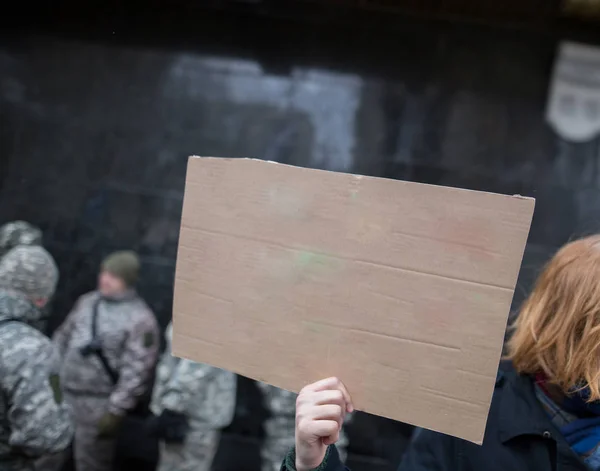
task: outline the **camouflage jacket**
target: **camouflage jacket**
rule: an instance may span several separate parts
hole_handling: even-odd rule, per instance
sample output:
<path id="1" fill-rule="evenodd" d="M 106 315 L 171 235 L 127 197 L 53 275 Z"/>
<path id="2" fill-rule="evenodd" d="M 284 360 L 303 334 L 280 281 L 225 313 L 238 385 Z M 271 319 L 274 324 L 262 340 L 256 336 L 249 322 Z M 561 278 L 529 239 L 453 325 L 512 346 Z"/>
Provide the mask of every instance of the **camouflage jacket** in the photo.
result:
<path id="1" fill-rule="evenodd" d="M 20 245 L 42 245 L 42 233 L 40 229 L 24 221 L 12 221 L 0 226 L 0 258 L 7 253 L 13 248 Z"/>
<path id="2" fill-rule="evenodd" d="M 58 377 L 59 363 L 58 353 L 49 339 L 28 324 L 38 321 L 40 311 L 18 293 L 0 290 L 0 380 L 2 388 L 2 394 L 0 398 L 0 470 L 26 470 L 33 469 L 33 460 L 45 454 L 56 453 L 69 447 L 73 433 L 73 428 L 70 409 L 63 401 Z"/>
<path id="3" fill-rule="evenodd" d="M 166 334 L 167 348 L 159 364 L 151 408 L 156 415 L 160 414 L 163 410 L 167 409 L 187 415 L 190 420 L 192 426 L 204 426 L 208 428 L 223 428 L 230 424 L 234 414 L 236 398 L 236 377 L 233 373 L 208 365 L 174 357 L 171 354 L 172 325 L 168 326 Z"/>
<path id="4" fill-rule="evenodd" d="M 275 417 L 275 416 L 289 419 L 290 421 L 295 422 L 295 411 L 297 394 L 262 382 L 256 382 L 263 395 L 264 404 L 271 417 Z"/>
<path id="5" fill-rule="evenodd" d="M 63 361 L 61 376 L 65 390 L 73 395 L 110 396 L 109 411 L 116 414 L 122 414 L 136 407 L 139 401 L 150 389 L 159 350 L 159 335 L 156 319 L 146 303 L 133 291 L 119 301 L 100 299 L 99 292 L 91 292 L 81 297 L 65 321 L 53 336 Z M 120 376 L 115 386 L 98 357 L 94 354 L 83 356 L 80 350 L 91 343 L 93 314 L 95 303 L 98 302 L 97 337 L 100 341 L 105 356 L 110 366 Z"/>

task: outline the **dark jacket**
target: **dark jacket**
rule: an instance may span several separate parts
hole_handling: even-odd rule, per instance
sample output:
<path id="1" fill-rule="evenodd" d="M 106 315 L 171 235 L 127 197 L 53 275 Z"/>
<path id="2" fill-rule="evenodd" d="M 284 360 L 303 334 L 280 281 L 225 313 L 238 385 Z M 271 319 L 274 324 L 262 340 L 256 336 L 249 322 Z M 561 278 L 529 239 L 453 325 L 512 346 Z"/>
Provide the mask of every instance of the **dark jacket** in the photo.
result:
<path id="1" fill-rule="evenodd" d="M 535 395 L 532 381 L 529 377 L 517 375 L 509 362 L 503 362 L 499 370 L 485 434 L 483 445 L 479 446 L 453 437 L 426 430 L 417 430 L 398 471 L 590 471 L 587 467 L 572 450 L 551 422 Z M 333 446 L 329 448 L 325 462 L 319 467 L 319 471 L 342 471 L 346 469 L 340 460 Z M 293 451 L 286 459 L 282 467 L 282 471 L 293 470 Z"/>

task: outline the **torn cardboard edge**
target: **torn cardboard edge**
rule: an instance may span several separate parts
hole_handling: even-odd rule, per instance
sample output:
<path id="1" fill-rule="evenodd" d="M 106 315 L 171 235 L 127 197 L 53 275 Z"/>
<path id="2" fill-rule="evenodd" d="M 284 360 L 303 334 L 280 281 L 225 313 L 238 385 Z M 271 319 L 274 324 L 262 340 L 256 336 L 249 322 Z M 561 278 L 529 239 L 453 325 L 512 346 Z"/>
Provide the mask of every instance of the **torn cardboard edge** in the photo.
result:
<path id="1" fill-rule="evenodd" d="M 270 160 L 266 160 L 253 157 L 221 157 L 192 155 L 188 157 L 188 166 L 191 159 L 210 159 L 228 161 L 248 161 L 266 163 L 286 167 L 308 170 L 312 172 L 317 172 L 330 173 L 350 176 L 359 180 L 363 178 L 399 182 L 437 188 L 443 188 L 463 192 L 485 194 L 522 199 L 530 201 L 535 205 L 536 198 L 518 194 L 509 195 L 487 191 L 476 190 L 465 188 L 455 187 L 418 182 L 407 180 L 394 179 L 386 177 L 368 176 L 367 175 L 344 172 L 339 172 L 315 168 L 297 166 L 276 161 Z"/>

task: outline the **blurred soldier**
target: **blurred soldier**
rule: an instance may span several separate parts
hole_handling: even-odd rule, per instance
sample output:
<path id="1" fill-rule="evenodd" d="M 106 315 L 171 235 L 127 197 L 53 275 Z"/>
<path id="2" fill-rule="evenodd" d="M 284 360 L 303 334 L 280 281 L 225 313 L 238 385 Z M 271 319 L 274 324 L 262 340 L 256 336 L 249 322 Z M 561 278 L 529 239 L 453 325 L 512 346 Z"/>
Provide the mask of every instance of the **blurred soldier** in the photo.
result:
<path id="1" fill-rule="evenodd" d="M 0 226 L 0 258 L 14 247 L 22 245 L 27 246 L 42 246 L 42 241 L 43 235 L 40 229 L 25 221 L 12 221 Z M 47 322 L 50 317 L 50 299 L 47 304 L 43 309 L 43 314 L 40 318 L 35 327 L 43 333 L 47 333 Z"/>
<path id="2" fill-rule="evenodd" d="M 265 437 L 261 449 L 262 471 L 280 471 L 282 456 L 286 456 L 295 444 L 295 414 L 297 394 L 260 382 L 256 382 L 263 394 L 265 406 L 270 415 L 264 422 Z M 347 437 L 342 427 L 339 441 L 336 443 L 340 456 L 345 460 L 348 441 Z M 346 425 L 351 419 L 351 414 L 347 414 L 345 421 Z"/>
<path id="3" fill-rule="evenodd" d="M 146 304 L 137 294 L 134 288 L 138 278 L 139 262 L 137 255 L 132 252 L 117 252 L 108 257 L 102 264 L 97 290 L 81 297 L 63 324 L 55 334 L 54 339 L 63 359 L 62 376 L 67 400 L 73 407 L 76 425 L 74 451 L 76 468 L 83 471 L 109 471 L 112 467 L 115 455 L 116 437 L 126 414 L 134 412 L 149 394 L 159 347 L 159 337 L 157 324 L 153 314 Z"/>
<path id="4" fill-rule="evenodd" d="M 155 421 L 156 434 L 161 438 L 161 447 L 159 471 L 209 471 L 219 444 L 221 429 L 229 425 L 234 415 L 236 396 L 236 377 L 233 373 L 204 364 L 176 358 L 171 355 L 172 325 L 167 328 L 166 336 L 167 348 L 159 364 L 151 409 L 158 417 Z"/>
<path id="5" fill-rule="evenodd" d="M 34 465 L 35 459 L 45 455 L 59 453 L 69 447 L 73 433 L 73 428 L 69 407 L 64 403 L 58 374 L 60 366 L 58 353 L 51 341 L 32 326 L 38 323 L 42 308 L 53 294 L 58 278 L 58 270 L 52 258 L 44 248 L 20 246 L 9 251 L 0 261 L 0 383 L 2 387 L 0 398 L 0 468 L 4 471 L 37 469 Z"/>
<path id="6" fill-rule="evenodd" d="M 24 221 L 13 221 L 0 226 L 0 258 L 13 248 L 20 245 L 35 246 L 42 246 L 42 233 L 40 229 Z"/>

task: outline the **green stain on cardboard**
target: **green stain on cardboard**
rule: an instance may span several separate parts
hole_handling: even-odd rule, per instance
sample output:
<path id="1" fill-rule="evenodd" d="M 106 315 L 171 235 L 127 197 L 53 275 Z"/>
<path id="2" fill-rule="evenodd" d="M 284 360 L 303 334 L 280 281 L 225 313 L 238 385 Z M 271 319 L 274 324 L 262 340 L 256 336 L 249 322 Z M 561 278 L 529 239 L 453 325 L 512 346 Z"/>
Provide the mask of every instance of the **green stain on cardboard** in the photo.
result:
<path id="1" fill-rule="evenodd" d="M 295 264 L 300 267 L 306 267 L 313 264 L 318 263 L 322 256 L 313 252 L 305 251 L 301 251 L 296 258 Z"/>
<path id="2" fill-rule="evenodd" d="M 321 324 L 311 322 L 307 321 L 306 323 L 305 321 L 306 329 L 307 331 L 319 333 L 323 331 L 325 327 Z"/>
<path id="3" fill-rule="evenodd" d="M 324 254 L 317 253 L 309 251 L 301 251 L 296 256 L 294 260 L 293 265 L 298 275 L 311 273 L 330 274 L 335 272 L 339 267 L 339 260 L 337 260 Z"/>

